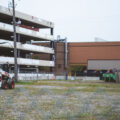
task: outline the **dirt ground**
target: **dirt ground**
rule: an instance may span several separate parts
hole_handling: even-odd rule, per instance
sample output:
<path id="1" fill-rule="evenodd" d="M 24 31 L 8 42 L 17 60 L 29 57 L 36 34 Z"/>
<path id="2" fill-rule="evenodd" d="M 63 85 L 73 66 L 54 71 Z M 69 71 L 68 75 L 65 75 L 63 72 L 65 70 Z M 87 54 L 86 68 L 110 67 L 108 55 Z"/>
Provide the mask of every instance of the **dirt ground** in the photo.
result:
<path id="1" fill-rule="evenodd" d="M 0 90 L 0 120 L 120 120 L 120 84 L 109 83 L 99 82 L 90 82 L 68 81 L 39 81 L 37 82 L 29 82 L 21 83 L 21 82 L 17 84 L 15 89 L 13 90 Z"/>

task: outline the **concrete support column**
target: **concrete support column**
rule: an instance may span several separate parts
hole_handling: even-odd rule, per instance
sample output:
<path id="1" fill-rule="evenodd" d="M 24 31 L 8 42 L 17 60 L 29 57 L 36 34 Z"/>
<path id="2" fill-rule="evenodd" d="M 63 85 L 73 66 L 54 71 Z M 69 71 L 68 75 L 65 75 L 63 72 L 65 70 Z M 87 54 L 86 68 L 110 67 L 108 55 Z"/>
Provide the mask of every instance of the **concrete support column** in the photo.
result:
<path id="1" fill-rule="evenodd" d="M 52 36 L 53 34 L 54 36 L 54 29 L 52 27 L 50 31 Z"/>
<path id="2" fill-rule="evenodd" d="M 17 42 L 20 42 L 20 34 L 17 34 Z M 17 57 L 20 58 L 20 50 L 18 48 L 17 53 Z M 18 74 L 20 71 L 20 65 L 18 65 Z"/>
<path id="3" fill-rule="evenodd" d="M 17 42 L 20 42 L 20 34 L 17 34 Z M 20 55 L 20 50 L 18 48 L 17 52 L 17 56 L 19 59 Z M 20 19 L 18 19 L 18 23 L 17 26 L 20 27 L 21 22 L 19 25 Z M 18 65 L 18 73 L 20 73 L 20 65 Z"/>

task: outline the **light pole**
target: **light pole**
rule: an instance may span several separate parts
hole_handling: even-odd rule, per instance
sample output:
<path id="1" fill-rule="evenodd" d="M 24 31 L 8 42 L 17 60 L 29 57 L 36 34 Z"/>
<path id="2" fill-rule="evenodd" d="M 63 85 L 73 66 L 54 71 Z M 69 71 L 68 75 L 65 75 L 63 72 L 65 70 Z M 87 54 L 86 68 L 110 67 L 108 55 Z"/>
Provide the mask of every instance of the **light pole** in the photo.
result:
<path id="1" fill-rule="evenodd" d="M 13 34 L 14 38 L 13 36 L 14 42 L 14 69 L 15 79 L 16 83 L 18 80 L 18 76 L 17 63 L 17 53 L 16 40 L 16 25 L 15 12 L 15 4 L 14 0 L 12 0 L 13 16 Z"/>

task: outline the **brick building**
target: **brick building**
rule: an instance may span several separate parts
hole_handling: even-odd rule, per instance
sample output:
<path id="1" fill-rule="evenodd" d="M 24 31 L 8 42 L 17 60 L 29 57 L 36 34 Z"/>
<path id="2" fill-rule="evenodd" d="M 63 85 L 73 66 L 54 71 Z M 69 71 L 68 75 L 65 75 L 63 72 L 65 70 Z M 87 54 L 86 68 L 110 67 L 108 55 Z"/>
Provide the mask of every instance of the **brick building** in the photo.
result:
<path id="1" fill-rule="evenodd" d="M 76 67 L 77 65 L 77 71 L 82 71 L 82 73 L 85 70 L 91 71 L 90 70 L 94 71 L 97 70 L 101 70 L 108 71 L 106 70 L 117 68 L 115 69 L 120 69 L 120 57 L 119 53 L 120 49 L 120 42 L 82 42 L 76 43 L 70 42 L 72 43 L 68 43 L 68 72 L 70 72 L 72 71 L 71 67 L 75 66 Z M 55 64 L 54 73 L 57 75 L 65 75 L 66 70 L 65 65 L 65 43 L 63 42 L 55 42 Z M 37 54 L 39 57 L 39 59 L 45 59 L 50 60 L 50 54 L 49 56 L 45 54 Z M 49 41 L 48 43 L 40 43 L 41 46 L 41 44 L 44 46 L 49 47 L 50 45 Z M 48 72 L 51 70 L 47 68 L 43 70 Z"/>
<path id="2" fill-rule="evenodd" d="M 68 56 L 69 66 L 77 66 L 79 65 L 86 66 L 88 70 L 105 70 L 112 69 L 117 68 L 115 69 L 120 69 L 120 53 L 119 55 L 120 47 L 120 42 L 84 42 L 82 43 L 68 43 L 68 48 L 69 54 Z"/>
<path id="3" fill-rule="evenodd" d="M 55 56 L 54 61 L 55 59 L 55 68 L 54 66 L 53 70 L 56 75 L 65 75 L 66 70 L 65 65 L 65 43 L 63 42 L 55 42 L 54 44 Z M 49 60 L 51 59 L 51 55 L 42 53 L 37 53 L 39 54 L 34 54 L 33 57 L 34 59 Z M 35 44 L 46 47 L 49 47 L 50 46 L 50 42 L 45 42 L 47 43 L 42 42 L 44 43 L 33 43 Z M 46 67 L 43 68 L 43 66 L 40 72 L 51 72 L 50 68 L 48 67 L 44 68 Z"/>

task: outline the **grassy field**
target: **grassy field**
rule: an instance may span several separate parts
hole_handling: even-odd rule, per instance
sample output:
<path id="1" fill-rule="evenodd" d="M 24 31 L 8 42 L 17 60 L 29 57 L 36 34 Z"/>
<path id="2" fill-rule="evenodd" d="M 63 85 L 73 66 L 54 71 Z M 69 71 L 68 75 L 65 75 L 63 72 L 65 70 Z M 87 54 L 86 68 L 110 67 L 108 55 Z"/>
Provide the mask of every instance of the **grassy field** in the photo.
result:
<path id="1" fill-rule="evenodd" d="M 96 82 L 96 81 L 85 82 L 77 81 L 57 81 L 51 80 L 53 81 L 43 80 L 45 81 L 25 82 L 18 82 L 15 89 L 13 90 L 0 90 L 0 120 L 120 120 L 120 84 L 109 83 L 105 83 L 100 81 Z"/>

